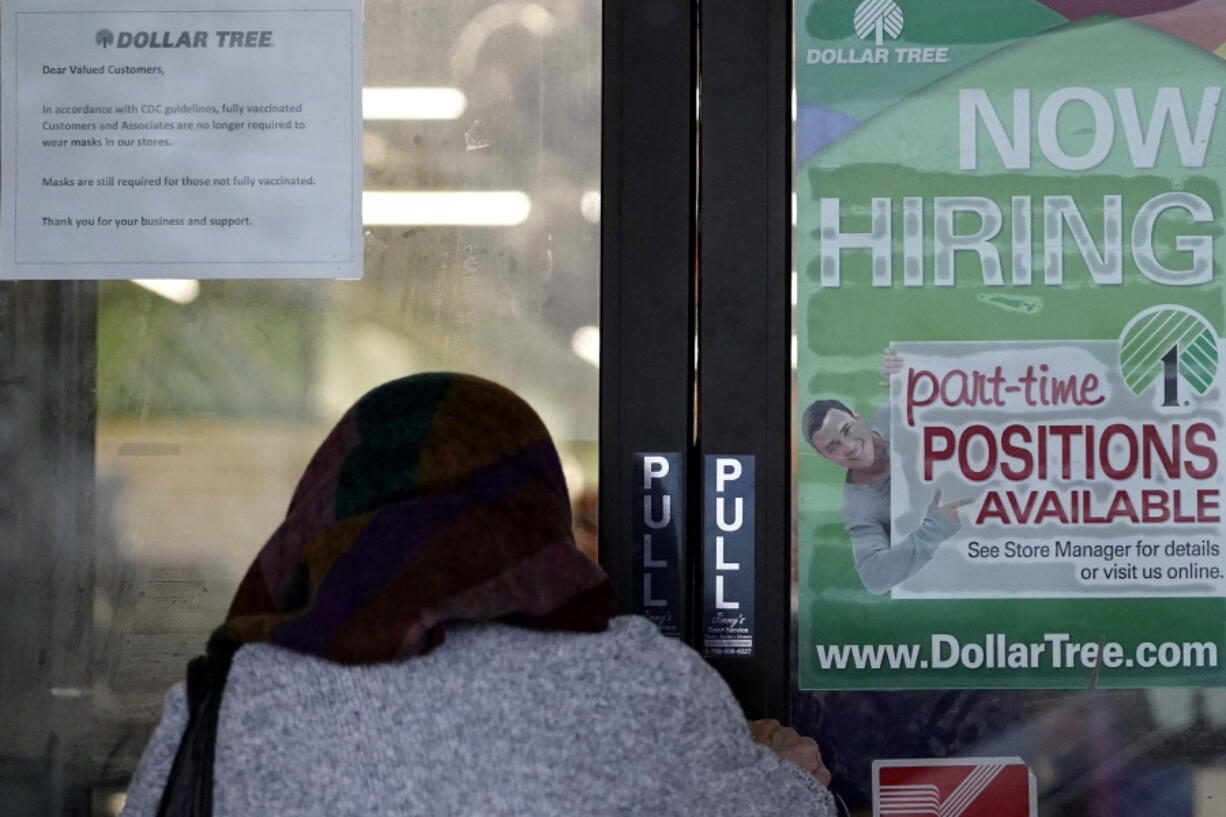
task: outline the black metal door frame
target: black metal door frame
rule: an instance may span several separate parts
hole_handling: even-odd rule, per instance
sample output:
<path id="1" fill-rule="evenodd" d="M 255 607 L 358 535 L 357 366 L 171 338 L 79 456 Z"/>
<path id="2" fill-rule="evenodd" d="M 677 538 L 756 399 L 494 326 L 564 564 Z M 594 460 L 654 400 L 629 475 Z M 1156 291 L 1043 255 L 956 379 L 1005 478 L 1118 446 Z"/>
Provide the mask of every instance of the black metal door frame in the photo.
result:
<path id="1" fill-rule="evenodd" d="M 709 661 L 729 683 L 748 716 L 786 719 L 789 677 L 792 514 L 791 509 L 791 287 L 791 4 L 782 0 L 655 0 L 651 3 L 605 0 L 602 180 L 601 560 L 616 582 L 623 612 L 641 612 L 642 549 L 636 538 L 635 457 L 643 452 L 684 452 L 687 494 L 685 531 L 687 642 L 701 649 L 704 573 L 704 462 L 712 455 L 754 457 L 754 643 L 751 656 L 710 656 Z"/>
<path id="2" fill-rule="evenodd" d="M 692 443 L 691 414 L 693 395 L 693 299 L 695 180 L 694 128 L 695 22 L 691 0 L 607 1 L 603 9 L 603 73 L 600 427 L 600 559 L 617 586 L 620 613 L 641 612 L 642 548 L 636 533 L 637 499 L 635 457 L 646 452 L 684 455 Z M 681 584 L 673 590 L 674 601 L 684 602 L 688 565 L 674 565 Z M 680 634 L 688 639 L 689 620 L 680 621 Z M 683 504 L 673 509 L 679 518 L 684 512 Z"/>

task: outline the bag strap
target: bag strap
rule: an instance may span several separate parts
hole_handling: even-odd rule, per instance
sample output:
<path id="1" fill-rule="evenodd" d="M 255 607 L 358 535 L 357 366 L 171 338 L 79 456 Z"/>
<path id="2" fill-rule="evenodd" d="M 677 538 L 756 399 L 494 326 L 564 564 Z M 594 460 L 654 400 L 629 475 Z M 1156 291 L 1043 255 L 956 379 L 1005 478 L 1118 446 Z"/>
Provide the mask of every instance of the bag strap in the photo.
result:
<path id="1" fill-rule="evenodd" d="M 219 633 L 211 637 L 206 654 L 189 661 L 186 676 L 187 698 L 189 717 L 159 804 L 157 817 L 212 817 L 215 750 L 221 703 L 232 659 L 240 644 Z"/>

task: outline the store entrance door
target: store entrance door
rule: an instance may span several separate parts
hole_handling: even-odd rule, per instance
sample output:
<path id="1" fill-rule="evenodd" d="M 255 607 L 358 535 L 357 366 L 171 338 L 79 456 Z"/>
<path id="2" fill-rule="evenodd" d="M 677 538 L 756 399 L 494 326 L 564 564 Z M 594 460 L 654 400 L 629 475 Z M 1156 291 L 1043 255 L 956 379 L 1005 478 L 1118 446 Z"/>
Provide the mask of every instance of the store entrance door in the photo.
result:
<path id="1" fill-rule="evenodd" d="M 1222 815 L 1226 739 L 1222 679 L 1221 523 L 1215 509 L 1141 513 L 1141 497 L 1217 496 L 1222 399 L 1216 376 L 1226 318 L 1218 255 L 1225 143 L 1216 138 L 1226 3 L 1002 2 L 985 16 L 980 4 L 812 0 L 747 4 L 710 0 L 699 4 L 606 4 L 602 557 L 619 583 L 625 608 L 672 626 L 726 677 L 750 717 L 776 716 L 819 739 L 847 814 Z M 808 408 L 836 400 L 867 446 L 881 446 L 890 467 L 867 482 L 801 431 Z M 911 564 L 873 570 L 867 528 L 879 529 L 881 550 L 899 553 L 923 523 L 935 527 Z M 1053 429 L 1068 445 L 1032 450 Z M 875 506 L 847 482 L 877 491 Z"/>
<path id="2" fill-rule="evenodd" d="M 788 5 L 777 0 L 748 4 L 718 0 L 696 4 L 668 0 L 651 4 L 606 2 L 603 176 L 601 513 L 602 561 L 617 582 L 624 610 L 647 616 L 700 650 L 730 683 L 750 717 L 787 717 L 790 538 L 790 293 Z"/>

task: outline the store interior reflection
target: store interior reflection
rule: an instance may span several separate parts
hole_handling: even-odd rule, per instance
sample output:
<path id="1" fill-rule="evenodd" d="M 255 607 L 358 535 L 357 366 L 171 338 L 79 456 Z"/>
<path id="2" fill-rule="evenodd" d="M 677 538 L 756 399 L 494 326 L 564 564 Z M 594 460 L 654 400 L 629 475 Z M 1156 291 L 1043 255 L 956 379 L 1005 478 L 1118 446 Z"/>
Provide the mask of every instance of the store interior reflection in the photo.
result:
<path id="1" fill-rule="evenodd" d="M 279 521 L 306 460 L 342 410 L 373 384 L 414 372 L 444 369 L 474 373 L 508 385 L 537 408 L 558 443 L 576 509 L 577 539 L 595 555 L 599 260 L 600 5 L 584 1 L 369 0 L 365 3 L 364 152 L 365 275 L 361 281 L 142 280 L 89 284 L 81 297 L 96 314 L 96 371 L 85 365 L 72 387 L 97 399 L 93 408 L 92 540 L 45 552 L 24 542 L 0 546 L 9 582 L 39 583 L 62 617 L 37 628 L 15 593 L 13 613 L 0 626 L 5 644 L 73 671 L 0 674 L 5 729 L 0 738 L 0 797 L 5 815 L 117 814 L 128 780 L 160 712 L 163 695 L 221 620 L 240 573 Z M 0 412 L 6 445 L 36 434 L 67 435 L 63 427 L 29 428 L 14 412 Z M 43 288 L 17 283 L 0 292 L 0 310 L 42 297 Z M 56 479 L 50 463 L 20 478 L 45 487 Z M 74 734 L 47 726 L 63 715 L 79 725 Z"/>

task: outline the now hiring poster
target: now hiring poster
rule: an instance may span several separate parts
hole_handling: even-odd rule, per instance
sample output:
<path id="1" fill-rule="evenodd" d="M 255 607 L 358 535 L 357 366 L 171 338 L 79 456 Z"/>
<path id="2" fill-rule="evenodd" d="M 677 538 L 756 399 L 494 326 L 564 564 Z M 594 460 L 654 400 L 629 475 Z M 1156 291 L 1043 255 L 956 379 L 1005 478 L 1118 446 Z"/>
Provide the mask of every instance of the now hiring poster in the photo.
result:
<path id="1" fill-rule="evenodd" d="M 1002 0 L 987 14 L 970 0 L 814 0 L 797 6 L 797 417 L 800 681 L 806 689 L 853 689 L 1222 685 L 1226 646 L 1226 555 L 1223 551 L 1223 438 L 1226 432 L 1220 364 L 1225 321 L 1222 280 L 1226 3 L 1148 3 L 1144 17 L 1129 16 L 1136 3 Z"/>

